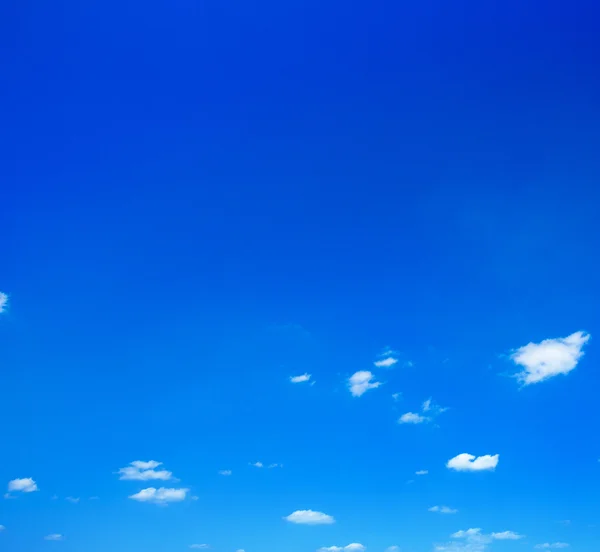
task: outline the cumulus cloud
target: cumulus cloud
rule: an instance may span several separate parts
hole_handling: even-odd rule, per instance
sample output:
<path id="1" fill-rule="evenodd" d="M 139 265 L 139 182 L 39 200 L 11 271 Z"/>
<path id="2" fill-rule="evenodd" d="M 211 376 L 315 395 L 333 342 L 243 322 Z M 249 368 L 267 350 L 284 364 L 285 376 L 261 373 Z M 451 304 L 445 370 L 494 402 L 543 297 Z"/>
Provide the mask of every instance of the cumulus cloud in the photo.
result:
<path id="1" fill-rule="evenodd" d="M 290 377 L 291 384 L 292 383 L 301 383 L 309 381 L 311 378 L 311 374 L 306 373 L 301 375 Z"/>
<path id="2" fill-rule="evenodd" d="M 357 371 L 349 378 L 348 383 L 351 394 L 355 397 L 361 397 L 367 390 L 378 388 L 382 383 L 374 381 L 374 375 L 369 371 Z"/>
<path id="3" fill-rule="evenodd" d="M 163 505 L 172 502 L 179 502 L 185 499 L 189 489 L 183 488 L 166 488 L 162 487 L 158 489 L 151 487 L 142 490 L 134 495 L 129 496 L 129 498 L 140 502 L 146 502 Z"/>
<path id="4" fill-rule="evenodd" d="M 232 471 L 230 470 L 221 470 L 217 473 L 220 475 L 225 476 L 230 476 L 232 475 Z"/>
<path id="5" fill-rule="evenodd" d="M 458 510 L 451 508 L 447 506 L 436 506 L 438 505 L 431 507 L 427 511 L 432 512 L 444 514 L 454 514 L 458 512 Z"/>
<path id="6" fill-rule="evenodd" d="M 426 422 L 429 419 L 417 413 L 408 412 L 399 417 L 398 423 L 405 424 L 418 424 Z"/>
<path id="7" fill-rule="evenodd" d="M 578 331 L 564 338 L 546 339 L 538 343 L 530 343 L 513 351 L 510 357 L 513 362 L 524 369 L 515 376 L 525 385 L 538 383 L 560 374 L 567 374 L 575 368 L 583 355 L 583 346 L 590 340 L 590 335 L 582 331 Z"/>
<path id="8" fill-rule="evenodd" d="M 429 473 L 428 470 L 419 470 L 415 472 L 415 475 L 422 476 L 427 475 Z"/>
<path id="9" fill-rule="evenodd" d="M 16 479 L 9 481 L 8 486 L 8 492 L 20 492 L 27 493 L 34 492 L 39 490 L 35 481 L 31 478 L 23 478 L 21 479 Z"/>
<path id="10" fill-rule="evenodd" d="M 138 461 L 140 460 L 131 462 L 129 466 L 122 468 L 121 467 L 117 473 L 120 475 L 119 480 L 135 480 L 139 481 L 158 480 L 168 480 L 172 478 L 172 473 L 164 469 L 158 470 L 154 469 L 162 465 L 162 463 L 153 460 L 149 461 Z"/>
<path id="11" fill-rule="evenodd" d="M 321 512 L 309 510 L 298 510 L 283 518 L 292 523 L 310 525 L 326 525 L 335 523 L 335 519 L 331 516 Z"/>
<path id="12" fill-rule="evenodd" d="M 568 548 L 569 544 L 568 543 L 560 542 L 557 542 L 553 543 L 549 543 L 537 544 L 534 548 L 538 550 L 562 549 Z"/>
<path id="13" fill-rule="evenodd" d="M 365 546 L 359 543 L 352 543 L 345 546 L 335 546 L 323 547 L 319 548 L 317 552 L 363 552 L 367 549 Z"/>
<path id="14" fill-rule="evenodd" d="M 8 296 L 6 293 L 0 292 L 0 313 L 3 313 L 6 309 L 8 302 Z"/>
<path id="15" fill-rule="evenodd" d="M 456 471 L 477 471 L 494 470 L 498 464 L 499 460 L 499 454 L 491 455 L 485 455 L 477 457 L 467 453 L 462 453 L 451 459 L 447 462 L 446 467 Z"/>
<path id="16" fill-rule="evenodd" d="M 64 540 L 64 536 L 60 534 L 56 533 L 54 534 L 50 534 L 44 537 L 44 540 L 51 541 L 60 541 Z"/>

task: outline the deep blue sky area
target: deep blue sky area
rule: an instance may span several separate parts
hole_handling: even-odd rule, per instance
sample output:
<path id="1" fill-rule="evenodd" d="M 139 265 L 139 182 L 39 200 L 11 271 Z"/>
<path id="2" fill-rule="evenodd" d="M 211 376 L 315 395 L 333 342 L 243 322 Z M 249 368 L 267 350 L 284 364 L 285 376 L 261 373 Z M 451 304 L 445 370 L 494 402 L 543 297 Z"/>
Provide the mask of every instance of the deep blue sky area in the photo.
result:
<path id="1" fill-rule="evenodd" d="M 0 22 L 0 238 L 0 422 L 0 549 L 9 552 L 178 552 L 196 544 L 220 552 L 518 552 L 560 549 L 597 552 L 600 542 L 600 425 L 597 339 L 600 332 L 600 70 L 600 8 L 593 1 L 326 2 L 140 2 L 4 2 Z"/>

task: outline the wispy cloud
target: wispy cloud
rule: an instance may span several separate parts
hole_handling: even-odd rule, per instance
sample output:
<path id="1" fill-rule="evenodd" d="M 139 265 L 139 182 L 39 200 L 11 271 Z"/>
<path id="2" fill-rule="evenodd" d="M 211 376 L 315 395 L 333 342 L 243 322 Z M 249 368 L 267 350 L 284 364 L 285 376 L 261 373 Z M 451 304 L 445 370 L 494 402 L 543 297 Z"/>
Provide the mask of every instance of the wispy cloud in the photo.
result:
<path id="1" fill-rule="evenodd" d="M 396 545 L 394 545 L 387 547 L 385 550 L 385 552 L 400 552 L 400 547 Z"/>
<path id="2" fill-rule="evenodd" d="M 5 311 L 8 304 L 8 296 L 6 293 L 0 292 L 0 313 L 6 312 Z"/>
<path id="3" fill-rule="evenodd" d="M 283 467 L 283 465 L 279 463 L 272 463 L 267 466 L 268 469 L 281 468 Z"/>
<path id="4" fill-rule="evenodd" d="M 132 461 L 129 466 L 119 469 L 118 472 L 120 480 L 135 480 L 139 481 L 158 480 L 170 480 L 172 477 L 172 473 L 164 469 L 158 470 L 154 469 L 162 465 L 162 463 L 152 460 L 150 461 Z"/>
<path id="5" fill-rule="evenodd" d="M 70 497 L 66 497 L 65 500 L 74 504 L 76 504 L 80 502 L 80 498 L 76 497 L 74 497 L 68 496 Z"/>
<path id="6" fill-rule="evenodd" d="M 326 525 L 335 523 L 335 519 L 331 516 L 321 512 L 309 510 L 298 510 L 284 518 L 289 522 L 297 524 L 312 525 Z"/>
<path id="7" fill-rule="evenodd" d="M 258 461 L 257 462 L 251 463 L 249 464 L 252 466 L 258 468 L 263 468 L 264 466 L 264 464 L 262 462 Z"/>
<path id="8" fill-rule="evenodd" d="M 399 418 L 398 422 L 402 424 L 420 424 L 428 421 L 428 418 L 417 413 L 407 412 Z"/>
<path id="9" fill-rule="evenodd" d="M 221 470 L 217 473 L 220 475 L 225 476 L 230 476 L 232 475 L 232 471 L 230 470 Z"/>
<path id="10" fill-rule="evenodd" d="M 311 378 L 311 374 L 306 373 L 304 374 L 290 377 L 291 384 L 292 383 L 299 383 L 308 382 Z"/>
<path id="11" fill-rule="evenodd" d="M 134 495 L 129 496 L 130 499 L 140 502 L 146 502 L 163 505 L 172 502 L 179 502 L 185 500 L 187 494 L 190 489 L 182 488 L 166 488 L 162 487 L 158 489 L 151 487 L 142 490 Z"/>
<path id="12" fill-rule="evenodd" d="M 207 544 L 193 544 L 188 547 L 191 549 L 208 549 L 211 547 Z"/>
<path id="13" fill-rule="evenodd" d="M 317 550 L 317 552 L 363 552 L 367 549 L 365 546 L 359 543 L 352 543 L 345 546 L 336 546 L 322 547 Z"/>
<path id="14" fill-rule="evenodd" d="M 381 384 L 380 382 L 374 381 L 374 375 L 369 371 L 357 371 L 348 379 L 348 384 L 351 394 L 355 397 L 359 397 L 369 390 L 378 388 Z"/>
<path id="15" fill-rule="evenodd" d="M 50 534 L 44 537 L 44 540 L 51 541 L 60 541 L 64 540 L 64 536 L 61 534 L 56 533 L 54 534 Z"/>
<path id="16" fill-rule="evenodd" d="M 395 392 L 397 393 L 393 393 L 392 396 L 393 400 L 396 401 L 400 400 L 402 397 L 402 393 L 400 392 Z"/>
<path id="17" fill-rule="evenodd" d="M 462 453 L 449 460 L 446 465 L 447 468 L 457 471 L 477 471 L 494 470 L 498 464 L 499 460 L 499 454 L 491 455 L 485 455 L 477 457 L 467 453 Z"/>
<path id="18" fill-rule="evenodd" d="M 31 478 L 24 478 L 20 479 L 16 479 L 9 481 L 8 486 L 8 492 L 18 492 L 29 493 L 34 492 L 39 490 L 37 485 L 35 481 Z"/>
<path id="19" fill-rule="evenodd" d="M 447 506 L 436 506 L 429 507 L 428 511 L 431 512 L 439 513 L 444 514 L 454 514 L 458 513 L 458 510 L 456 509 L 451 508 Z"/>
<path id="20" fill-rule="evenodd" d="M 453 541 L 443 545 L 437 545 L 435 548 L 436 552 L 484 552 L 489 544 L 495 540 L 515 540 L 523 538 L 523 536 L 511 531 L 498 532 L 487 534 L 482 532 L 481 528 L 469 528 L 471 529 L 457 531 L 450 536 Z"/>
<path id="21" fill-rule="evenodd" d="M 521 535 L 512 531 L 504 531 L 502 532 L 495 532 L 491 533 L 491 535 L 492 539 L 497 540 L 518 540 L 523 538 L 523 535 Z"/>
<path id="22" fill-rule="evenodd" d="M 6 529 L 4 525 L 0 525 L 0 532 L 4 531 Z"/>
<path id="23" fill-rule="evenodd" d="M 431 397 L 422 403 L 421 408 L 421 413 L 409 412 L 402 415 L 398 421 L 400 424 L 418 424 L 431 422 L 440 414 L 446 411 L 447 408 L 442 407 L 435 403 Z"/>
<path id="24" fill-rule="evenodd" d="M 415 472 L 415 475 L 422 476 L 427 475 L 429 473 L 428 470 L 419 470 Z"/>
<path id="25" fill-rule="evenodd" d="M 524 369 L 515 375 L 522 384 L 527 385 L 541 382 L 560 374 L 567 374 L 575 368 L 583 355 L 583 347 L 590 340 L 590 335 L 582 331 L 578 331 L 564 338 L 546 339 L 538 343 L 530 343 L 513 351 L 509 358 L 516 364 Z"/>
<path id="26" fill-rule="evenodd" d="M 560 542 L 557 542 L 553 543 L 549 543 L 537 544 L 534 548 L 538 550 L 562 549 L 568 548 L 570 546 L 568 543 Z"/>

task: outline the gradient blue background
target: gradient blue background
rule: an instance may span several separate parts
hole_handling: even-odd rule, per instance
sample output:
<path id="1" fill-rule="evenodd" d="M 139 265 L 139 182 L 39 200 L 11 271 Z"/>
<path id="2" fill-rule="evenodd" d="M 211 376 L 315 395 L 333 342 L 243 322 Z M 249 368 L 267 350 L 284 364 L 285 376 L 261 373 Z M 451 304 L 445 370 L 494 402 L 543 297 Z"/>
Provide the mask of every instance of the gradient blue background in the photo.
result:
<path id="1" fill-rule="evenodd" d="M 18 477 L 34 477 L 41 491 L 0 503 L 0 547 L 6 551 L 173 552 L 204 541 L 220 552 L 310 552 L 319 547 L 361 542 L 374 552 L 396 543 L 403 552 L 424 552 L 458 529 L 511 530 L 528 535 L 523 541 L 492 543 L 494 552 L 531 550 L 538 542 L 568 541 L 575 552 L 597 552 L 600 539 L 600 452 L 596 337 L 599 333 L 600 101 L 598 11 L 593 2 L 261 2 L 125 2 L 5 2 L 0 24 L 1 72 L 0 184 L 2 188 L 0 290 L 10 294 L 10 308 L 0 318 L 0 485 Z M 528 342 L 567 335 L 582 328 L 593 336 L 575 372 L 519 391 L 505 353 Z M 136 459 L 161 461 L 200 499 L 163 508 L 126 499 L 141 486 L 119 480 L 113 472 Z M 355 400 L 344 381 L 354 371 L 368 369 L 383 346 L 392 346 L 415 365 L 375 373 L 385 385 Z M 445 461 L 462 452 L 501 455 L 496 473 L 456 474 L 444 469 Z M 395 420 L 430 396 L 449 409 L 434 426 L 400 427 Z M 335 516 L 334 526 L 311 527 L 288 525 L 281 517 L 306 507 Z M 312 387 L 289 384 L 288 377 L 309 371 L 317 383 Z M 445 517 L 426 512 L 434 503 L 457 507 L 459 514 Z M 284 463 L 281 470 L 256 470 L 247 464 L 256 461 Z M 65 542 L 43 542 L 48 533 L 64 533 Z M 83 497 L 78 505 L 63 501 L 68 495 Z M 232 477 L 219 477 L 218 469 L 233 469 Z M 413 477 L 417 469 L 429 469 L 428 477 Z M 401 390 L 401 404 L 390 397 Z"/>

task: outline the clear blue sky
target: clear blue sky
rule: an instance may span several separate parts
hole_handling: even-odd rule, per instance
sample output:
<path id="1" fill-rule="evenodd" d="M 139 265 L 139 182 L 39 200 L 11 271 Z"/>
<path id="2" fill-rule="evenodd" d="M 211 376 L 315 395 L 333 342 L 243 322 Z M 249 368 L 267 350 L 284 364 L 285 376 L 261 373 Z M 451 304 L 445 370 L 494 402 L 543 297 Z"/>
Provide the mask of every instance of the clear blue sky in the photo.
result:
<path id="1" fill-rule="evenodd" d="M 313 552 L 325 546 L 381 552 L 392 546 L 411 552 L 520 552 L 565 543 L 575 552 L 597 552 L 600 539 L 600 456 L 598 395 L 600 142 L 599 13 L 593 2 L 346 2 L 136 1 L 117 2 L 8 2 L 0 22 L 0 181 L 2 189 L 0 291 L 9 297 L 0 314 L 0 491 L 0 549 L 10 552 L 178 552 L 205 543 L 215 552 Z M 310 380 L 293 384 L 289 378 L 310 373 Z M 388 357 L 398 361 L 388 367 L 373 364 Z"/>

